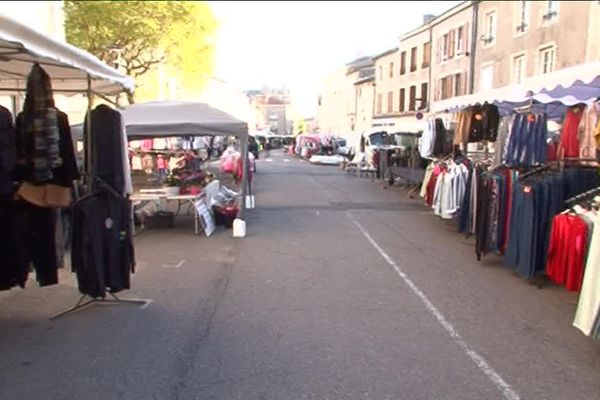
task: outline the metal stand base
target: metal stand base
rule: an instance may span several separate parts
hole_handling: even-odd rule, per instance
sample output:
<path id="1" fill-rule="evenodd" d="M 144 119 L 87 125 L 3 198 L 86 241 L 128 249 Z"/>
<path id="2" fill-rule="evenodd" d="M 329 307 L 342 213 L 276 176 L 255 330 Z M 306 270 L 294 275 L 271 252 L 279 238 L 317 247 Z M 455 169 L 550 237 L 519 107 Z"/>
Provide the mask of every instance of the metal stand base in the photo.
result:
<path id="1" fill-rule="evenodd" d="M 129 304 L 146 305 L 150 303 L 150 300 L 138 299 L 122 299 L 118 298 L 114 293 L 108 293 L 113 299 L 99 298 L 92 298 L 87 295 L 82 295 L 76 305 L 60 313 L 50 317 L 50 320 L 54 320 L 84 309 L 92 305 L 122 305 Z M 87 297 L 88 301 L 84 301 Z"/>

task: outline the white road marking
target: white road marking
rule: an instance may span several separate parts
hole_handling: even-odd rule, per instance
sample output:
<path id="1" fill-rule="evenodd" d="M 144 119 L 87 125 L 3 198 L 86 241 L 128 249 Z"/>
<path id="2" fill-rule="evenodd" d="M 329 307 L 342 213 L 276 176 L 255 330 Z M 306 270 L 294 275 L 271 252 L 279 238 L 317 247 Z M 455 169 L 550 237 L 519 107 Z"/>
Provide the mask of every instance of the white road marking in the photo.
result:
<path id="1" fill-rule="evenodd" d="M 166 264 L 161 265 L 165 268 L 180 268 L 185 264 L 187 260 L 183 259 L 185 260 L 182 260 L 178 263 L 174 265 Z"/>
<path id="2" fill-rule="evenodd" d="M 334 198 L 330 191 L 327 189 L 322 185 L 315 179 L 311 176 L 308 178 L 320 189 L 324 192 L 330 201 L 333 201 L 334 199 Z"/>
<path id="3" fill-rule="evenodd" d="M 288 159 L 283 159 L 284 162 L 290 162 L 290 160 Z"/>
<path id="4" fill-rule="evenodd" d="M 155 301 L 151 299 L 133 299 L 136 300 L 140 300 L 145 301 L 145 304 L 140 307 L 140 309 L 143 309 L 147 307 L 152 303 Z"/>
<path id="5" fill-rule="evenodd" d="M 268 158 L 264 161 L 269 162 L 273 162 L 273 159 Z"/>
<path id="6" fill-rule="evenodd" d="M 423 303 L 429 312 L 434 315 L 440 324 L 471 360 L 476 364 L 479 369 L 502 393 L 507 400 L 519 400 L 520 396 L 511 387 L 487 362 L 485 359 L 466 342 L 454 327 L 438 309 L 433 304 L 429 299 L 395 262 L 372 237 L 366 229 L 353 217 L 351 213 L 345 212 L 348 216 L 363 235 L 378 252 L 381 256 L 395 271 L 406 284 Z"/>

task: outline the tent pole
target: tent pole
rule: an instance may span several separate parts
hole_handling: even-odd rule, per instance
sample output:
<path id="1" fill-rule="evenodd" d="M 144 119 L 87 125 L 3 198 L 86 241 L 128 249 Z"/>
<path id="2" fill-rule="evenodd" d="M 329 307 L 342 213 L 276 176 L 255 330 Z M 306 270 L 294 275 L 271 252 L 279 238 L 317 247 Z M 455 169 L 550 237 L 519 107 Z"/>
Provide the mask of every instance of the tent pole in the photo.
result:
<path id="1" fill-rule="evenodd" d="M 241 147 L 243 167 L 242 192 L 242 201 L 240 214 L 240 218 L 243 219 L 245 218 L 246 210 L 246 198 L 248 194 L 249 177 L 248 160 L 248 134 L 246 134 L 241 137 Z"/>
<path id="2" fill-rule="evenodd" d="M 86 170 L 87 180 L 88 180 L 87 185 L 88 192 L 91 192 L 94 180 L 95 172 L 93 167 L 92 152 L 92 143 L 91 120 L 91 112 L 94 94 L 91 88 L 91 78 L 89 74 L 87 74 L 87 94 L 88 100 L 86 116 L 85 121 L 87 134 L 84 137 L 84 146 L 86 150 L 85 159 Z"/>

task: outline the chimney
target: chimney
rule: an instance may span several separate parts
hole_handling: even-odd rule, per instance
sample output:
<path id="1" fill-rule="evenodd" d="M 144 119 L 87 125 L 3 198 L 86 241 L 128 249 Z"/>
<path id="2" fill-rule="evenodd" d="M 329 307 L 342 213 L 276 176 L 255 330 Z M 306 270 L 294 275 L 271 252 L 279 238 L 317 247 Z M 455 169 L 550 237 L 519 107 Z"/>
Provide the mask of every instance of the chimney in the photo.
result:
<path id="1" fill-rule="evenodd" d="M 432 20 L 435 19 L 435 15 L 427 14 L 425 15 L 423 15 L 423 25 L 427 24 L 428 23 Z"/>

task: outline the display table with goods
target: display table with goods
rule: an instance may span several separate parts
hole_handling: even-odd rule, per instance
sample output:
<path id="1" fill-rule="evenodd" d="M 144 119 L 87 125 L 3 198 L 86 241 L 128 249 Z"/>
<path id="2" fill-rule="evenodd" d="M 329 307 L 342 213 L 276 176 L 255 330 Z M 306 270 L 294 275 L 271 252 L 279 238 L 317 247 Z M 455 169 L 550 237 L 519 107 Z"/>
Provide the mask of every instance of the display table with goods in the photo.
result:
<path id="1" fill-rule="evenodd" d="M 187 204 L 188 208 L 187 216 L 193 214 L 194 220 L 194 231 L 196 235 L 200 232 L 201 225 L 209 237 L 212 230 L 207 231 L 207 226 L 212 224 L 221 225 L 231 228 L 230 223 L 219 223 L 233 216 L 232 222 L 239 213 L 239 209 L 237 205 L 238 193 L 229 189 L 225 186 L 221 186 L 220 181 L 213 180 L 199 192 L 192 194 L 169 194 L 166 189 L 143 189 L 129 197 L 135 209 L 135 218 L 139 223 L 142 231 L 146 228 L 172 228 L 174 224 L 174 219 L 181 214 L 181 208 Z M 169 203 L 175 203 L 176 211 L 170 211 Z M 211 217 L 204 212 L 204 208 L 208 209 Z M 204 207 L 198 203 L 203 203 Z"/>

